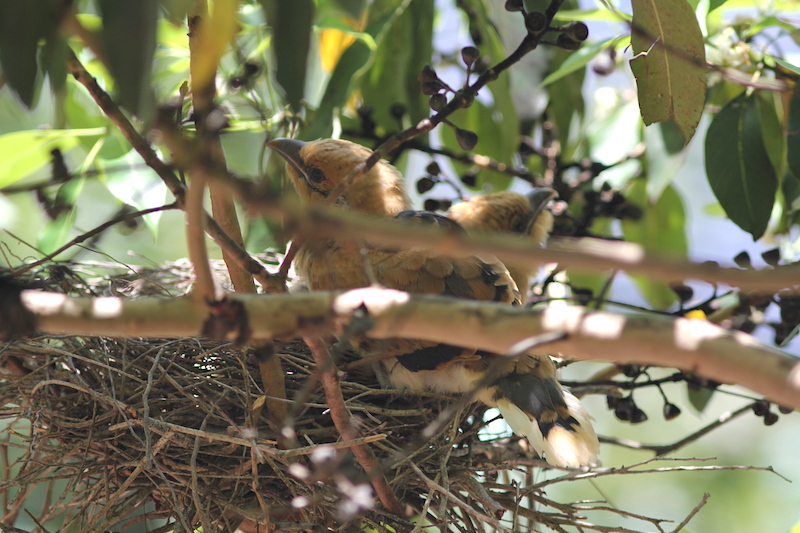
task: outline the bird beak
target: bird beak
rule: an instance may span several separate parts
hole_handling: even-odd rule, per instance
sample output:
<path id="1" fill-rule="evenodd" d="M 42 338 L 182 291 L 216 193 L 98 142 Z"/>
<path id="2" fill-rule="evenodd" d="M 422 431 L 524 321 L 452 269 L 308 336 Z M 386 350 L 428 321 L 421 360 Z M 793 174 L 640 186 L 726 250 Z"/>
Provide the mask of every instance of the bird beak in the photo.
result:
<path id="1" fill-rule="evenodd" d="M 305 142 L 293 139 L 282 138 L 278 138 L 269 142 L 267 146 L 274 150 L 285 159 L 290 166 L 296 170 L 299 175 L 308 181 L 308 174 L 306 170 L 305 165 L 300 153 L 302 148 L 307 144 Z"/>
<path id="2" fill-rule="evenodd" d="M 529 217 L 526 230 L 526 233 L 529 233 L 533 225 L 540 215 L 544 210 L 551 199 L 557 196 L 557 192 L 555 190 L 547 188 L 536 188 L 527 195 L 530 205 Z"/>

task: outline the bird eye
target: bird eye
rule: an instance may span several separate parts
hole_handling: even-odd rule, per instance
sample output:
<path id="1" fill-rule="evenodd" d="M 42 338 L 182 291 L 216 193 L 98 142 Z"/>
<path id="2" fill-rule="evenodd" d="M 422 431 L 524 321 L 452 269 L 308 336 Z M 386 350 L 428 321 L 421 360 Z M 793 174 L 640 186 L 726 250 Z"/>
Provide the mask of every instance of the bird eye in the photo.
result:
<path id="1" fill-rule="evenodd" d="M 307 167 L 307 176 L 309 180 L 315 183 L 320 183 L 326 180 L 326 177 L 322 170 L 317 167 Z"/>

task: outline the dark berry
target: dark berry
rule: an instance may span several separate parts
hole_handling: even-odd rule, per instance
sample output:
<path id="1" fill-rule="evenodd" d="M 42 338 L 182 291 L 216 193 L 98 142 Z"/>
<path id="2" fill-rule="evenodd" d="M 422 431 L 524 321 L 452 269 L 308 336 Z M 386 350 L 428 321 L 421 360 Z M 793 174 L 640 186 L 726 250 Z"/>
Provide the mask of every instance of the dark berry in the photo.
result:
<path id="1" fill-rule="evenodd" d="M 663 411 L 663 415 L 666 420 L 671 420 L 675 418 L 681 414 L 681 409 L 676 405 L 668 402 L 664 404 Z"/>
<path id="2" fill-rule="evenodd" d="M 755 402 L 752 408 L 755 415 L 760 417 L 764 417 L 769 411 L 770 407 L 770 403 L 765 400 L 760 400 Z"/>
<path id="3" fill-rule="evenodd" d="M 417 190 L 419 194 L 423 194 L 429 191 L 434 187 L 435 183 L 431 178 L 427 177 L 423 177 L 417 181 Z"/>
<path id="4" fill-rule="evenodd" d="M 456 128 L 456 138 L 459 145 L 463 150 L 468 151 L 472 150 L 478 142 L 478 135 L 471 131 L 459 128 Z"/>

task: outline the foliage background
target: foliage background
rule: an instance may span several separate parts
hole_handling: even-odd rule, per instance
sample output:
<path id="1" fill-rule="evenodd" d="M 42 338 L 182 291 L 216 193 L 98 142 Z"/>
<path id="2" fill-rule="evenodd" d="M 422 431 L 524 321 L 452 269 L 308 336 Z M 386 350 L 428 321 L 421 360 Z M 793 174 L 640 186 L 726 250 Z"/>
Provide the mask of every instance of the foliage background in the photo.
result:
<path id="1" fill-rule="evenodd" d="M 367 145 L 428 115 L 427 98 L 420 93 L 417 76 L 423 64 L 433 61 L 441 77 L 455 88 L 465 76 L 457 51 L 473 43 L 496 64 L 526 32 L 517 14 L 504 12 L 501 1 L 385 0 L 372 2 L 317 0 L 313 8 L 286 10 L 283 2 L 215 2 L 219 14 L 236 13 L 239 23 L 232 47 L 221 37 L 222 54 L 218 76 L 219 99 L 231 122 L 222 139 L 229 168 L 242 175 L 279 180 L 278 163 L 268 160 L 264 141 L 297 127 L 305 140 L 343 132 Z M 777 133 L 762 124 L 763 144 L 785 189 L 766 207 L 769 224 L 764 237 L 745 223 L 751 234 L 723 217 L 738 206 L 717 206 L 705 175 L 706 133 L 715 114 L 745 89 L 739 84 L 720 81 L 718 73 L 708 72 L 710 89 L 704 116 L 687 150 L 668 151 L 669 130 L 656 125 L 643 129 L 630 67 L 629 26 L 602 3 L 572 3 L 563 18 L 587 21 L 591 36 L 578 53 L 551 48 L 537 50 L 482 92 L 476 105 L 453 115 L 453 123 L 476 132 L 480 140 L 474 152 L 515 163 L 520 128 L 541 144 L 541 114 L 545 108 L 560 129 L 561 154 L 566 161 L 586 158 L 612 166 L 589 184 L 598 190 L 603 181 L 641 200 L 646 213 L 671 229 L 662 240 L 643 239 L 657 250 L 688 254 L 689 258 L 730 264 L 741 250 L 749 251 L 755 267 L 765 267 L 758 255 L 778 245 L 785 261 L 796 261 L 800 242 L 792 206 L 791 141 L 779 127 Z M 125 209 L 144 209 L 172 201 L 164 185 L 141 161 L 79 84 L 57 69 L 37 74 L 25 107 L 7 73 L 0 97 L 0 188 L 0 227 L 4 230 L 0 260 L 12 265 L 46 254 Z M 774 476 L 759 472 L 692 473 L 613 478 L 570 488 L 555 499 L 603 499 L 633 512 L 680 520 L 705 492 L 713 493 L 709 504 L 687 528 L 692 531 L 789 531 L 800 519 L 800 489 Z M 781 73 L 776 57 L 790 65 L 800 64 L 795 41 L 800 14 L 791 2 L 689 1 L 701 22 L 710 62 L 750 73 Z M 769 465 L 796 482 L 800 466 L 797 445 L 800 423 L 795 413 L 769 428 L 749 414 L 680 451 L 679 456 L 716 457 L 719 464 Z M 59 257 L 135 266 L 185 258 L 184 213 L 169 211 L 148 216 L 134 226 L 115 226 L 85 248 L 69 249 Z M 177 0 L 160 4 L 172 11 L 157 11 L 157 46 L 152 63 L 152 81 L 125 97 L 146 130 L 156 104 L 175 100 L 189 72 L 189 51 L 183 14 L 192 2 Z M 637 392 L 637 402 L 651 417 L 636 427 L 616 420 L 597 396 L 585 400 L 601 434 L 647 442 L 672 442 L 743 402 L 717 393 L 701 414 L 691 410 L 683 384 L 667 388 L 669 399 L 682 407 L 684 415 L 669 423 L 660 419 L 661 399 L 656 390 Z M 133 71 L 113 77 L 80 40 L 73 37 L 68 43 L 106 88 L 123 96 L 126 75 L 141 81 L 150 63 L 129 50 L 119 52 Z M 674 296 L 662 286 L 620 275 L 610 298 L 636 305 L 674 307 Z M 48 202 L 29 192 L 14 193 L 10 188 L 49 182 L 51 149 L 59 146 L 68 169 L 81 177 L 43 188 Z M 252 253 L 284 243 L 278 227 L 261 220 L 246 220 L 246 244 Z M 406 152 L 395 162 L 412 182 L 424 174 L 429 156 Z M 101 28 L 103 2 L 77 1 L 78 19 L 89 29 Z M 499 173 L 480 171 L 476 188 L 526 188 L 524 183 Z M 597 233 L 633 238 L 637 224 L 598 218 Z M 605 445 L 602 456 L 605 465 L 623 465 L 648 456 Z M 430 135 L 430 143 L 460 153 L 453 130 L 442 126 Z M 441 183 L 415 200 L 451 198 L 465 187 Z M 774 104 L 775 117 L 786 125 L 789 101 L 760 90 L 759 97 Z M 611 75 L 598 75 L 609 44 L 618 52 Z M 437 156 L 446 176 L 456 178 L 469 168 Z M 540 81 L 571 61 L 576 70 L 544 87 Z M 643 140 L 647 143 L 646 155 L 616 166 Z M 375 130 L 366 132 L 358 106 L 369 105 Z M 307 59 L 296 44 L 314 22 Z M 594 368 L 588 364 L 571 366 L 572 377 L 588 377 Z M 543 172 L 541 158 L 527 160 L 530 172 Z M 694 284 L 697 299 L 709 296 L 708 285 Z M 0 48 L 8 49 L 10 30 L 2 26 Z M 755 333 L 768 341 L 773 330 L 763 325 Z M 136 28 L 129 18 L 115 30 L 133 32 Z M 795 340 L 785 349 L 800 356 L 800 344 Z M 624 14 L 633 12 L 625 2 L 614 7 Z M 392 113 L 393 103 L 405 106 L 402 116 Z M 262 7 L 268 18 L 274 31 L 265 29 Z M 672 223 L 663 217 L 686 212 Z M 774 305 L 766 315 L 777 321 Z M 280 33 L 278 27 L 301 29 Z"/>

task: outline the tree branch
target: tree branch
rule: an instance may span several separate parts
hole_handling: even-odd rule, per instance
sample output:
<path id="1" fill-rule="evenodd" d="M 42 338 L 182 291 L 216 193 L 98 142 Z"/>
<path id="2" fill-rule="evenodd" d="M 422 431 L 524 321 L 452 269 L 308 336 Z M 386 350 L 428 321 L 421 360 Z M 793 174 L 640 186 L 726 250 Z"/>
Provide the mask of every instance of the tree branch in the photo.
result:
<path id="1" fill-rule="evenodd" d="M 319 336 L 321 331 L 341 330 L 363 303 L 373 326 L 366 334 L 373 338 L 404 337 L 471 347 L 507 354 L 516 344 L 542 334 L 561 334 L 565 337 L 548 345 L 548 353 L 560 352 L 576 358 L 674 367 L 725 383 L 736 383 L 758 392 L 779 405 L 800 409 L 800 360 L 758 342 L 751 335 L 729 331 L 703 320 L 650 315 L 624 315 L 605 312 L 589 312 L 583 307 L 555 307 L 541 311 L 515 308 L 500 304 L 460 300 L 441 296 L 415 295 L 389 289 L 365 288 L 340 293 L 322 292 L 291 295 L 282 294 L 261 296 L 233 295 L 228 297 L 242 302 L 255 338 L 269 338 L 311 334 Z M 118 298 L 71 298 L 61 294 L 23 291 L 22 304 L 37 317 L 38 330 L 53 333 L 152 337 L 197 335 L 207 313 L 183 299 L 125 301 Z"/>
<path id="2" fill-rule="evenodd" d="M 323 340 L 314 336 L 305 336 L 304 340 L 311 350 L 317 366 L 321 371 L 321 379 L 332 420 L 339 433 L 344 441 L 352 441 L 358 437 L 355 427 L 346 408 L 337 373 L 337 369 Z M 363 445 L 353 445 L 351 449 L 356 458 L 368 476 L 381 502 L 386 510 L 398 516 L 402 516 L 402 508 L 390 486 L 381 472 L 380 465 L 377 459 L 368 446 Z"/>

